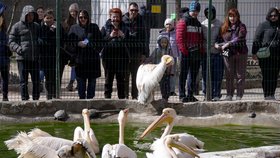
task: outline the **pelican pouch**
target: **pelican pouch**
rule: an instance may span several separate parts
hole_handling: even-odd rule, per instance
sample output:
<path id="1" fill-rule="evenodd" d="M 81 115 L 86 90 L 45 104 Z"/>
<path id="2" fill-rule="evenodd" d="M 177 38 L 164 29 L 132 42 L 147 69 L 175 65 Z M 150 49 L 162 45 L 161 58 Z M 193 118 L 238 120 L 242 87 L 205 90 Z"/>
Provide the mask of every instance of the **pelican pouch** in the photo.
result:
<path id="1" fill-rule="evenodd" d="M 194 59 L 200 59 L 201 57 L 200 50 L 198 46 L 192 46 L 194 47 L 190 47 L 188 48 L 189 56 Z"/>

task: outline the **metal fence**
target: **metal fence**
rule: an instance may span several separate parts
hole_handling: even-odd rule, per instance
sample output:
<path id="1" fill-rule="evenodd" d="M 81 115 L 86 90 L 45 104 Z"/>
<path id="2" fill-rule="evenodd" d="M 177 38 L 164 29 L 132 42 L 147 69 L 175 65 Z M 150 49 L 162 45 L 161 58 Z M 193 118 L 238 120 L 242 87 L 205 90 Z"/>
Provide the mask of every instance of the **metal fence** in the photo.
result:
<path id="1" fill-rule="evenodd" d="M 254 100 L 262 100 L 263 98 L 262 83 L 261 85 L 262 78 L 257 61 L 253 61 L 250 56 L 253 38 L 257 25 L 264 20 L 267 12 L 270 7 L 280 7 L 280 1 L 278 0 L 269 1 L 263 0 L 238 0 L 238 9 L 241 15 L 241 21 L 246 24 L 248 30 L 247 39 L 247 43 L 249 50 L 249 54 L 246 73 L 246 84 L 245 93 L 243 99 Z M 113 7 L 118 7 L 122 9 L 123 13 L 127 12 L 128 5 L 132 0 L 120 0 L 116 1 L 104 0 L 61 0 L 61 19 L 65 19 L 68 13 L 68 9 L 70 4 L 75 2 L 79 4 L 79 8 L 88 10 L 91 15 L 91 21 L 97 24 L 101 29 L 108 17 L 108 10 Z M 57 1 L 53 0 L 46 1 L 44 0 L 3 0 L 3 3 L 7 5 L 7 9 L 5 15 L 8 24 L 12 25 L 19 20 L 23 6 L 28 5 L 33 5 L 35 9 L 40 6 L 44 6 L 44 9 L 51 8 L 55 10 Z M 136 0 L 139 6 L 140 7 L 147 4 L 148 8 L 153 13 L 154 19 L 165 19 L 172 16 L 175 11 L 175 0 L 160 0 L 148 1 Z M 14 57 L 16 53 L 11 57 L 10 70 L 9 99 L 11 101 L 21 101 L 18 72 L 17 63 Z M 79 98 L 77 90 L 77 82 L 74 80 L 73 88 L 69 90 L 67 87 L 71 79 L 71 72 L 72 68 L 70 66 L 66 66 L 64 70 L 61 84 L 60 95 L 60 99 L 77 99 Z M 159 20 L 155 26 L 151 28 L 150 45 L 150 53 L 156 46 L 156 40 L 158 36 L 158 31 L 164 26 L 162 20 Z M 101 76 L 97 80 L 95 99 L 104 99 L 104 84 L 105 80 L 103 68 L 101 64 L 102 71 Z M 224 21 L 225 12 L 224 14 L 225 8 L 224 0 L 217 0 L 212 3 L 216 7 L 217 13 L 217 19 Z M 208 6 L 208 1 L 204 0 L 201 0 L 201 11 L 198 18 L 202 22 L 205 18 L 203 11 Z M 201 91 L 201 84 L 200 81 L 198 83 L 198 89 L 196 96 L 201 102 L 204 98 L 204 97 Z M 42 79 L 43 89 L 41 93 L 40 100 L 46 100 L 46 90 Z M 117 98 L 117 93 L 116 80 L 114 80 L 112 98 Z M 171 96 L 168 101 L 175 102 L 179 101 L 178 96 Z M 181 7 L 189 6 L 190 1 L 182 1 Z M 158 87 L 155 99 L 160 99 L 161 97 L 160 91 Z M 280 89 L 276 88 L 276 98 L 280 99 Z M 223 81 L 222 98 L 225 96 L 225 81 Z M 29 87 L 30 95 L 32 90 L 32 84 L 30 80 Z M 178 95 L 178 85 L 176 83 L 176 92 Z M 154 7 L 159 7 L 163 10 L 157 10 L 160 8 L 152 8 Z M 178 83 L 178 77 L 179 72 L 177 72 L 177 82 Z M 201 77 L 201 72 L 199 76 L 199 80 Z M 61 23 L 61 21 L 57 21 L 57 23 Z M 130 95 L 129 99 L 132 99 Z"/>

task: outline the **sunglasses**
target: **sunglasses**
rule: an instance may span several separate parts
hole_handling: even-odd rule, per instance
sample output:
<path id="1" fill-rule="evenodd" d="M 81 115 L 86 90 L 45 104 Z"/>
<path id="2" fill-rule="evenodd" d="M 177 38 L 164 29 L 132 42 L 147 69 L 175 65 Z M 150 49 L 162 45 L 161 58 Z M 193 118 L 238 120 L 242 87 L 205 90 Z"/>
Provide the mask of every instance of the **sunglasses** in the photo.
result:
<path id="1" fill-rule="evenodd" d="M 131 12 L 138 12 L 140 10 L 136 9 L 130 9 Z"/>
<path id="2" fill-rule="evenodd" d="M 278 17 L 278 15 L 270 15 L 270 17 Z"/>
<path id="3" fill-rule="evenodd" d="M 79 19 L 88 19 L 88 18 L 84 16 L 80 16 Z"/>

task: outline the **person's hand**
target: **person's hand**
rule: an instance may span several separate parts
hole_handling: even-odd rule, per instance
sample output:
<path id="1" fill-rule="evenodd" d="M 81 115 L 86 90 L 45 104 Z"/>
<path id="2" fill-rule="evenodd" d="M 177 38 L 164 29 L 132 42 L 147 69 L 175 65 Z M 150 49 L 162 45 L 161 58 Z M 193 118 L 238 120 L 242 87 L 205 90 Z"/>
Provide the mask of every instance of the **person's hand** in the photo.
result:
<path id="1" fill-rule="evenodd" d="M 120 30 L 118 30 L 118 36 L 119 36 L 123 38 L 125 37 L 125 34 Z"/>
<path id="2" fill-rule="evenodd" d="M 79 47 L 84 48 L 88 45 L 83 42 L 85 41 L 79 41 L 78 44 Z"/>
<path id="3" fill-rule="evenodd" d="M 110 37 L 117 37 L 118 36 L 118 32 L 114 30 L 110 33 Z"/>
<path id="4" fill-rule="evenodd" d="M 252 57 L 253 60 L 257 60 L 258 59 L 256 54 L 253 54 Z"/>
<path id="5" fill-rule="evenodd" d="M 217 50 L 221 50 L 222 49 L 220 44 L 216 43 L 215 42 L 214 48 L 219 49 Z"/>
<path id="6" fill-rule="evenodd" d="M 222 49 L 223 50 L 224 50 L 231 45 L 230 44 L 229 42 L 225 44 L 221 47 Z"/>

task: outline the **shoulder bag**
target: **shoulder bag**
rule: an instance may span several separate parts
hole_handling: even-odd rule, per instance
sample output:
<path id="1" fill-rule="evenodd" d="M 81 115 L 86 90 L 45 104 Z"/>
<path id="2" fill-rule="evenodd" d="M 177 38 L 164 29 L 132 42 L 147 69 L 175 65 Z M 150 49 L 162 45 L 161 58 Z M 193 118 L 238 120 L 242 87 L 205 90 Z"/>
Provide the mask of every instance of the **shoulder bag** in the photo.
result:
<path id="1" fill-rule="evenodd" d="M 274 37 L 267 47 L 263 47 L 259 48 L 259 49 L 256 54 L 258 58 L 268 58 L 270 55 L 270 47 L 272 43 L 275 39 L 277 35 L 278 28 L 277 27 L 276 32 Z"/>

